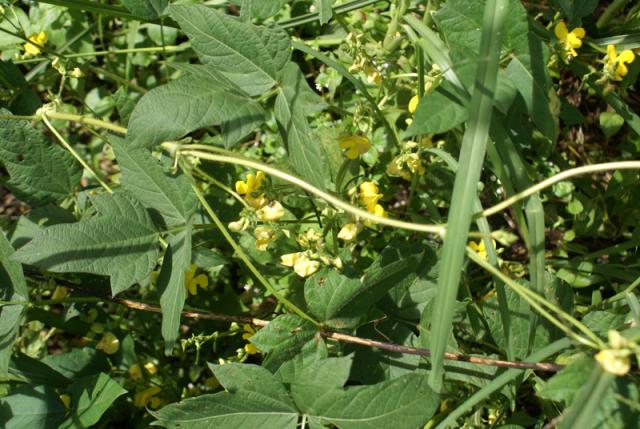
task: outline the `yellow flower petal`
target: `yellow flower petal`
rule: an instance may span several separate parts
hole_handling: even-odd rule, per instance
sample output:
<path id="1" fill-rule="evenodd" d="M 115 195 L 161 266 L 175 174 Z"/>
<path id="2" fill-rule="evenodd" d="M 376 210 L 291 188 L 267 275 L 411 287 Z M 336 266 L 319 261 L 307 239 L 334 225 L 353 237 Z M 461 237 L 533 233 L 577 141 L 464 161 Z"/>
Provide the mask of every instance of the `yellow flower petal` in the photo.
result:
<path id="1" fill-rule="evenodd" d="M 140 366 L 136 363 L 129 367 L 128 372 L 129 377 L 133 380 L 136 381 L 140 380 L 144 377 L 143 376 Z"/>
<path id="2" fill-rule="evenodd" d="M 106 332 L 96 346 L 96 350 L 101 350 L 107 354 L 115 354 L 119 349 L 119 340 L 112 332 Z"/>
<path id="3" fill-rule="evenodd" d="M 346 156 L 350 159 L 355 159 L 359 156 L 365 153 L 369 150 L 371 146 L 370 142 L 368 138 L 364 136 L 349 136 L 340 138 L 339 144 L 342 149 L 347 149 Z"/>
<path id="4" fill-rule="evenodd" d="M 595 355 L 595 358 L 605 371 L 618 376 L 626 375 L 630 371 L 631 363 L 629 357 L 624 355 L 620 355 L 616 350 L 606 349 L 599 352 Z"/>
<path id="5" fill-rule="evenodd" d="M 154 362 L 148 361 L 150 362 L 145 363 L 144 366 L 145 370 L 151 375 L 155 375 L 157 372 L 157 368 Z"/>
<path id="6" fill-rule="evenodd" d="M 341 240 L 346 241 L 352 241 L 357 237 L 358 231 L 358 227 L 357 225 L 353 223 L 349 223 L 349 224 L 344 225 L 339 232 L 337 237 Z"/>
<path id="7" fill-rule="evenodd" d="M 285 266 L 289 267 L 293 267 L 296 263 L 299 258 L 305 253 L 302 252 L 295 252 L 297 253 L 293 253 L 282 255 L 280 258 L 280 263 Z"/>
<path id="8" fill-rule="evenodd" d="M 142 408 L 148 405 L 154 396 L 161 392 L 161 388 L 157 386 L 153 386 L 137 393 L 134 397 L 134 406 L 139 407 L 137 408 Z"/>
<path id="9" fill-rule="evenodd" d="M 317 261 L 308 259 L 305 255 L 296 260 L 294 267 L 294 271 L 301 277 L 307 277 L 311 275 L 317 271 L 320 267 L 320 263 Z"/>
<path id="10" fill-rule="evenodd" d="M 285 211 L 283 207 L 280 202 L 276 201 L 272 201 L 257 211 L 257 217 L 262 221 L 266 222 L 270 222 L 277 221 L 285 215 Z"/>
<path id="11" fill-rule="evenodd" d="M 408 111 L 412 114 L 414 114 L 417 109 L 419 102 L 419 98 L 417 95 L 412 97 L 408 105 Z"/>
<path id="12" fill-rule="evenodd" d="M 554 30 L 554 32 L 557 38 L 562 41 L 567 37 L 568 33 L 568 29 L 564 21 L 560 20 L 557 24 Z"/>
<path id="13" fill-rule="evenodd" d="M 627 64 L 633 62 L 635 59 L 635 55 L 632 50 L 626 49 L 628 50 L 625 50 L 620 54 L 618 58 L 620 62 L 627 63 Z"/>

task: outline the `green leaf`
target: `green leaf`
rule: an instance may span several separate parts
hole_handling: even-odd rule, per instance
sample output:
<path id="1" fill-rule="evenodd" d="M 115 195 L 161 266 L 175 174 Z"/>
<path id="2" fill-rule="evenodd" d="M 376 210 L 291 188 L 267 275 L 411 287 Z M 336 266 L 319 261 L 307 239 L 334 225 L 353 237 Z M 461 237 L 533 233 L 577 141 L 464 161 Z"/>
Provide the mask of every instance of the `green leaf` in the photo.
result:
<path id="1" fill-rule="evenodd" d="M 316 400 L 324 395 L 341 388 L 348 381 L 353 359 L 353 355 L 341 357 L 315 360 L 298 372 L 295 379 L 290 385 L 291 395 L 298 409 L 305 410 L 312 408 Z"/>
<path id="2" fill-rule="evenodd" d="M 559 372 L 549 379 L 547 381 L 542 389 L 537 393 L 540 397 L 567 404 L 571 403 L 576 394 L 579 390 L 587 381 L 590 373 L 596 363 L 592 358 L 583 357 L 572 362 Z"/>
<path id="3" fill-rule="evenodd" d="M 99 421 L 101 417 L 116 399 L 127 392 L 114 380 L 104 373 L 79 379 L 72 384 L 71 389 L 71 415 L 60 425 L 60 429 L 76 428 L 80 429 L 90 427 Z"/>
<path id="4" fill-rule="evenodd" d="M 598 0 L 558 0 L 558 4 L 562 10 L 568 18 L 571 23 L 576 23 L 583 17 L 590 15 L 594 11 L 598 4 Z"/>
<path id="5" fill-rule="evenodd" d="M 313 275 L 306 280 L 304 288 L 304 294 L 306 302 L 310 312 L 321 321 L 334 328 L 341 328 L 354 326 L 362 315 L 355 315 L 354 317 L 342 319 L 335 319 L 339 312 L 350 302 L 355 298 L 362 287 L 361 279 L 354 279 L 346 276 L 333 269 L 326 268 Z"/>
<path id="6" fill-rule="evenodd" d="M 624 118 L 616 112 L 602 112 L 599 116 L 599 121 L 600 127 L 607 138 L 610 138 L 616 134 L 621 129 L 625 122 Z"/>
<path id="7" fill-rule="evenodd" d="M 260 330 L 249 339 L 254 344 L 262 351 L 267 353 L 267 357 L 262 364 L 267 368 L 275 370 L 284 362 L 290 359 L 298 353 L 306 343 L 313 339 L 317 331 L 314 325 L 296 315 L 281 315 L 270 322 L 268 326 Z"/>
<path id="8" fill-rule="evenodd" d="M 316 3 L 315 3 L 318 14 L 319 24 L 323 25 L 329 22 L 333 16 L 333 9 L 332 11 L 333 4 L 333 0 L 316 0 Z"/>
<path id="9" fill-rule="evenodd" d="M 108 371 L 110 367 L 106 355 L 91 347 L 86 347 L 82 348 L 74 348 L 70 351 L 65 353 L 51 354 L 44 357 L 41 362 L 69 379 L 76 379 L 101 372 Z"/>
<path id="10" fill-rule="evenodd" d="M 11 359 L 10 364 L 9 372 L 14 375 L 25 381 L 31 385 L 43 385 L 55 387 L 62 387 L 66 386 L 70 383 L 70 379 L 65 376 L 61 373 L 44 362 L 30 357 L 18 351 Z"/>
<path id="11" fill-rule="evenodd" d="M 257 400 L 260 397 L 277 401 L 283 408 L 287 408 L 291 410 L 295 410 L 295 406 L 283 384 L 270 372 L 266 369 L 258 365 L 233 363 L 222 365 L 209 365 L 216 378 L 227 391 L 233 393 L 241 391 L 249 391 L 254 392 Z"/>
<path id="12" fill-rule="evenodd" d="M 255 18 L 260 20 L 264 20 L 274 15 L 280 11 L 284 6 L 287 2 L 287 0 L 248 0 L 250 6 L 251 16 Z M 241 6 L 242 0 L 232 0 L 232 2 Z"/>
<path id="13" fill-rule="evenodd" d="M 264 111 L 260 105 L 218 77 L 213 72 L 207 73 L 207 67 L 198 66 L 199 74 L 190 74 L 182 77 L 177 80 L 154 89 L 141 98 L 130 116 L 128 138 L 131 144 L 149 148 L 164 141 L 180 138 L 193 131 L 207 126 L 222 125 L 228 146 L 236 142 L 258 126 L 264 119 Z"/>
<path id="14" fill-rule="evenodd" d="M 125 7 L 131 11 L 133 15 L 144 20 L 154 20 L 165 14 L 164 12 L 168 5 L 168 0 L 121 0 Z"/>
<path id="15" fill-rule="evenodd" d="M 452 90 L 453 86 L 452 84 L 445 82 L 432 92 L 426 95 L 422 98 L 414 115 L 412 124 L 406 131 L 403 137 L 408 138 L 422 134 L 439 134 L 450 130 L 467 120 L 468 115 L 467 108 L 467 104 L 459 99 Z"/>
<path id="16" fill-rule="evenodd" d="M 186 229 L 168 240 L 169 245 L 165 253 L 162 266 L 158 280 L 158 289 L 160 296 L 160 305 L 162 309 L 162 322 L 161 331 L 165 344 L 165 354 L 170 354 L 179 336 L 180 320 L 186 297 L 185 282 L 185 273 L 191 265 L 192 241 L 192 229 L 190 224 Z"/>
<path id="17" fill-rule="evenodd" d="M 310 89 L 298 66 L 290 62 L 285 69 L 280 88 L 275 103 L 275 116 L 284 139 L 286 143 L 291 163 L 298 174 L 308 182 L 322 189 L 326 188 L 326 164 L 321 147 L 312 136 L 312 132 L 305 116 L 309 112 L 308 107 L 313 98 L 309 96 Z"/>
<path id="18" fill-rule="evenodd" d="M 250 95 L 259 95 L 273 87 L 277 82 L 277 76 L 289 60 L 291 53 L 290 39 L 285 31 L 246 23 L 216 10 L 199 5 L 185 5 L 170 5 L 170 13 L 190 39 L 193 47 L 203 63 L 211 66 Z"/>
<path id="19" fill-rule="evenodd" d="M 13 259 L 53 272 L 79 272 L 110 276 L 112 293 L 116 294 L 145 278 L 155 266 L 158 253 L 157 243 L 158 235 L 149 215 L 141 204 L 128 195 L 120 193 L 112 195 L 99 195 L 92 200 L 97 214 L 74 224 L 63 224 L 47 227 L 30 242 L 16 252 Z"/>
<path id="20" fill-rule="evenodd" d="M 146 149 L 129 144 L 125 146 L 122 140 L 112 138 L 111 143 L 120 167 L 122 176 L 120 182 L 123 188 L 136 197 L 145 207 L 157 210 L 162 216 L 167 226 L 183 225 L 187 223 L 197 207 L 197 201 L 185 176 L 181 175 L 173 176 L 165 174 L 161 166 Z"/>
<path id="21" fill-rule="evenodd" d="M 22 301 L 28 304 L 29 296 L 26 281 L 24 277 L 21 265 L 17 262 L 10 259 L 14 251 L 4 234 L 0 231 L 0 300 L 7 301 Z M 13 345 L 18 333 L 26 307 L 25 305 L 8 305 L 0 307 L 0 378 L 7 375 L 9 364 L 13 349 Z"/>
<path id="22" fill-rule="evenodd" d="M 227 391 L 212 395 L 204 395 L 164 407 L 153 415 L 159 420 L 155 424 L 168 428 L 207 429 L 213 427 L 224 429 L 245 429 L 264 428 L 293 429 L 297 426 L 298 413 L 282 384 L 267 370 L 259 366 L 242 364 L 230 364 L 219 366 L 212 366 L 215 375 Z"/>
<path id="23" fill-rule="evenodd" d="M 304 410 L 305 413 L 316 417 L 323 423 L 331 423 L 342 429 L 377 429 L 381 428 L 410 429 L 421 427 L 433 416 L 439 404 L 439 396 L 429 388 L 425 375 L 413 373 L 374 385 L 352 387 L 345 390 L 334 390 L 317 398 L 312 407 Z"/>
<path id="24" fill-rule="evenodd" d="M 0 408 L 3 412 L 0 415 L 0 427 L 7 429 L 22 429 L 26 428 L 35 429 L 56 429 L 66 410 L 64 405 L 53 388 L 44 386 L 27 386 L 17 387 L 10 395 L 0 399 Z"/>
<path id="25" fill-rule="evenodd" d="M 7 185 L 18 197 L 32 203 L 40 204 L 59 201 L 73 193 L 79 183 L 82 171 L 81 167 L 70 154 L 60 147 L 47 139 L 44 135 L 32 127 L 32 123 L 28 121 L 0 120 L 0 158 L 11 178 Z M 11 114 L 7 110 L 1 109 L 0 114 Z"/>

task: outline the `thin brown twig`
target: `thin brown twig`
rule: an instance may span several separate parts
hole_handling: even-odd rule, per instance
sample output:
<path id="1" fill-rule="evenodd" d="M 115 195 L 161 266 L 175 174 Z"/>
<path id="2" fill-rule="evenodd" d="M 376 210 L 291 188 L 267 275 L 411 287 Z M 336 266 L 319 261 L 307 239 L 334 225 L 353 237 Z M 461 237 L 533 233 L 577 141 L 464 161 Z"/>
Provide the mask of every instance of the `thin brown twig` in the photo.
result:
<path id="1" fill-rule="evenodd" d="M 545 362 L 540 363 L 509 361 L 446 352 L 444 356 L 446 360 L 465 362 L 482 365 L 520 369 L 526 369 L 550 372 L 556 372 L 563 369 L 562 365 Z M 396 353 L 417 355 L 426 357 L 431 356 L 431 350 L 405 346 L 348 335 L 328 330 L 320 330 L 321 334 L 324 338 L 341 342 L 361 345 L 368 347 L 374 347 Z M 250 317 L 240 316 L 222 315 L 197 311 L 183 311 L 182 316 L 187 318 L 196 319 L 228 322 L 245 323 L 261 327 L 269 326 L 269 321 Z M 132 309 L 162 314 L 161 308 L 156 306 L 132 300 L 114 297 L 110 297 L 112 301 Z"/>

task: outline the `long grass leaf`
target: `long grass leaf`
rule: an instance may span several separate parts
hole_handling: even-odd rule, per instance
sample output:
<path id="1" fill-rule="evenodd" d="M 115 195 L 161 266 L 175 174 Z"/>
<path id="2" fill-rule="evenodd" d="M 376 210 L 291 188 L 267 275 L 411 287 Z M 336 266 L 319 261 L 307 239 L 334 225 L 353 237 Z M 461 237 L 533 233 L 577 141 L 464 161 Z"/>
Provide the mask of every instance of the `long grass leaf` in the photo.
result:
<path id="1" fill-rule="evenodd" d="M 498 74 L 502 29 L 508 6 L 508 0 L 489 0 L 485 7 L 478 69 L 470 106 L 470 120 L 463 138 L 458 171 L 454 185 L 447 230 L 441 255 L 437 293 L 435 300 L 433 320 L 421 320 L 421 326 L 426 329 L 432 321 L 432 368 L 429 378 L 430 385 L 435 392 L 442 389 L 444 354 L 452 328 L 453 315 L 472 215 L 474 201 L 484 159 L 490 126 Z"/>

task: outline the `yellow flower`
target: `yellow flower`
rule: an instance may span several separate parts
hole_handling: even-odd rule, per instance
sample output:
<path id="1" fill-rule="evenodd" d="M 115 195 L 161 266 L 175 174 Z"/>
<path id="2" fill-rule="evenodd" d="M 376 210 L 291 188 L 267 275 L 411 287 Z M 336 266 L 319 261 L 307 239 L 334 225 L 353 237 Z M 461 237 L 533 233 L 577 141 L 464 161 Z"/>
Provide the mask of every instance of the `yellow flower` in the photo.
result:
<path id="1" fill-rule="evenodd" d="M 34 56 L 39 55 L 42 51 L 42 47 L 47 43 L 48 39 L 48 35 L 44 32 L 34 33 L 28 38 L 29 42 L 25 43 L 23 47 L 27 56 Z"/>
<path id="2" fill-rule="evenodd" d="M 157 368 L 154 362 L 148 361 L 150 362 L 145 363 L 144 366 L 145 370 L 151 375 L 155 375 L 157 372 Z"/>
<path id="3" fill-rule="evenodd" d="M 619 55 L 614 45 L 607 45 L 607 55 L 605 58 L 605 73 L 613 79 L 613 80 L 620 81 L 628 74 L 628 70 L 627 65 L 635 60 L 635 56 L 632 50 L 624 50 Z"/>
<path id="4" fill-rule="evenodd" d="M 134 406 L 139 407 L 137 408 L 142 408 L 146 406 L 151 403 L 151 406 L 155 408 L 154 405 L 159 405 L 158 397 L 153 402 L 154 396 L 161 392 L 161 388 L 157 386 L 153 386 L 135 394 L 134 399 Z"/>
<path id="5" fill-rule="evenodd" d="M 255 195 L 261 188 L 265 175 L 262 171 L 258 171 L 255 176 L 252 174 L 248 174 L 245 181 L 237 181 L 235 185 L 236 192 L 241 195 L 245 195 L 245 201 L 254 208 L 259 209 L 268 203 L 263 194 Z"/>
<path id="6" fill-rule="evenodd" d="M 383 195 L 379 193 L 379 190 L 376 184 L 372 182 L 365 182 L 360 185 L 359 199 L 361 204 L 366 207 L 368 211 L 373 212 L 376 205 Z"/>
<path id="7" fill-rule="evenodd" d="M 338 239 L 349 242 L 355 240 L 357 236 L 358 232 L 358 227 L 355 223 L 351 223 L 344 225 L 341 229 L 338 234 Z"/>
<path id="8" fill-rule="evenodd" d="M 106 332 L 96 346 L 96 350 L 101 350 L 107 354 L 115 354 L 119 349 L 119 340 L 114 334 L 110 332 Z"/>
<path id="9" fill-rule="evenodd" d="M 65 287 L 61 286 L 57 286 L 52 295 L 51 298 L 53 300 L 63 299 L 67 297 L 69 293 L 69 289 Z"/>
<path id="10" fill-rule="evenodd" d="M 184 285 L 187 292 L 187 297 L 189 294 L 193 295 L 197 295 L 197 288 L 199 287 L 205 289 L 208 285 L 208 278 L 205 274 L 195 275 L 197 268 L 195 264 L 192 264 L 189 269 L 185 272 Z"/>
<path id="11" fill-rule="evenodd" d="M 376 204 L 373 209 L 372 212 L 375 216 L 383 217 L 387 217 L 387 214 L 385 210 L 380 204 Z"/>
<path id="12" fill-rule="evenodd" d="M 281 264 L 290 267 L 294 268 L 295 273 L 304 278 L 309 276 L 316 272 L 320 267 L 320 262 L 313 260 L 308 257 L 306 252 L 298 252 L 296 253 L 287 254 L 281 256 Z"/>
<path id="13" fill-rule="evenodd" d="M 232 231 L 233 232 L 241 232 L 246 230 L 249 225 L 249 223 L 247 219 L 246 218 L 242 218 L 236 221 L 228 223 L 228 229 Z"/>
<path id="14" fill-rule="evenodd" d="M 248 174 L 245 181 L 237 181 L 235 185 L 236 191 L 238 194 L 243 195 L 251 194 L 256 192 L 260 189 L 265 176 L 265 174 L 261 171 L 257 171 L 255 178 L 253 174 Z"/>
<path id="15" fill-rule="evenodd" d="M 59 396 L 60 399 L 63 403 L 66 409 L 68 409 L 70 408 L 71 400 L 70 396 L 66 394 L 63 394 Z"/>
<path id="16" fill-rule="evenodd" d="M 417 109 L 419 102 L 419 97 L 416 95 L 412 97 L 408 105 L 408 109 L 409 113 L 414 114 Z"/>
<path id="17" fill-rule="evenodd" d="M 364 68 L 364 72 L 366 77 L 367 82 L 370 84 L 374 84 L 378 86 L 380 85 L 382 81 L 382 77 L 380 73 L 374 66 L 370 65 L 366 65 Z"/>
<path id="18" fill-rule="evenodd" d="M 347 149 L 346 156 L 350 159 L 355 159 L 359 156 L 365 153 L 369 150 L 371 146 L 370 142 L 368 138 L 364 136 L 347 136 L 339 138 L 339 144 L 342 149 Z"/>
<path id="19" fill-rule="evenodd" d="M 595 356 L 595 358 L 606 372 L 619 376 L 625 375 L 629 372 L 631 365 L 629 357 L 627 352 L 623 350 L 605 349 L 598 352 Z"/>
<path id="20" fill-rule="evenodd" d="M 481 240 L 477 243 L 474 241 L 469 242 L 468 246 L 482 258 L 482 259 L 487 260 L 488 257 L 484 240 Z M 495 248 L 496 244 L 495 240 L 492 240 L 493 245 Z"/>
<path id="21" fill-rule="evenodd" d="M 418 154 L 415 153 L 410 155 L 409 156 L 406 162 L 407 166 L 412 173 L 417 174 L 421 176 L 425 174 L 425 169 Z"/>
<path id="22" fill-rule="evenodd" d="M 128 372 L 129 377 L 133 380 L 136 381 L 141 380 L 143 377 L 142 371 L 139 364 L 136 363 L 129 367 Z"/>
<path id="23" fill-rule="evenodd" d="M 318 249 L 323 247 L 323 235 L 319 232 L 313 228 L 308 228 L 305 232 L 301 233 L 297 236 L 297 241 L 302 247 L 309 248 L 316 248 Z"/>
<path id="24" fill-rule="evenodd" d="M 565 59 L 569 60 L 577 55 L 576 49 L 582 46 L 582 39 L 585 37 L 586 33 L 584 29 L 580 27 L 574 28 L 570 33 L 565 23 L 561 19 L 556 26 L 554 31 L 556 36 L 560 41 L 562 43 L 565 56 Z"/>
<path id="25" fill-rule="evenodd" d="M 256 239 L 256 244 L 255 242 L 256 248 L 260 251 L 266 251 L 270 242 L 275 240 L 275 233 L 271 228 L 267 227 L 260 226 L 255 228 L 254 232 L 254 236 Z"/>
<path id="26" fill-rule="evenodd" d="M 257 211 L 257 217 L 262 221 L 268 222 L 277 221 L 285 215 L 285 211 L 283 207 L 280 202 L 276 201 L 272 201 Z"/>
<path id="27" fill-rule="evenodd" d="M 255 336 L 256 331 L 251 325 L 247 324 L 243 325 L 244 332 L 241 337 L 248 342 L 244 347 L 245 352 L 250 355 L 258 354 L 260 351 L 254 344 L 248 341 L 254 334 Z"/>

